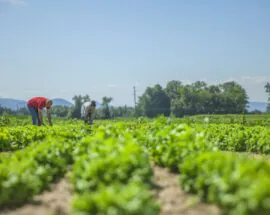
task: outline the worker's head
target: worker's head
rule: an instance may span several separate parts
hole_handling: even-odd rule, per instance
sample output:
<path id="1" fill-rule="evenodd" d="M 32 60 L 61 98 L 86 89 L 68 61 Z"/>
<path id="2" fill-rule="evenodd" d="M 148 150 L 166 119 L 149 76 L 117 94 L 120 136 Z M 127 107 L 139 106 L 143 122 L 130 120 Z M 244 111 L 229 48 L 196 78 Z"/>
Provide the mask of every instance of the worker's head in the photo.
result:
<path id="1" fill-rule="evenodd" d="M 50 109 L 53 104 L 53 101 L 48 99 L 46 102 L 46 108 L 49 109 Z"/>
<path id="2" fill-rule="evenodd" d="M 96 107 L 96 101 L 92 100 L 91 102 L 91 106 L 94 107 Z"/>

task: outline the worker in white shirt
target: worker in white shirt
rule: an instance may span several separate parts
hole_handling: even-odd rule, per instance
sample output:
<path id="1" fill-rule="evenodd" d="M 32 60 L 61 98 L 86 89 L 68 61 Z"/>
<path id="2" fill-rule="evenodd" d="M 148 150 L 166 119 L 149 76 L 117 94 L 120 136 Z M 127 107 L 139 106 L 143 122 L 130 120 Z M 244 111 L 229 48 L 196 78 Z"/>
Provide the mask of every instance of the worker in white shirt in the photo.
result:
<path id="1" fill-rule="evenodd" d="M 93 101 L 86 102 L 82 105 L 81 110 L 81 116 L 85 123 L 92 124 L 93 124 L 94 113 L 96 109 L 96 103 L 93 99 Z"/>

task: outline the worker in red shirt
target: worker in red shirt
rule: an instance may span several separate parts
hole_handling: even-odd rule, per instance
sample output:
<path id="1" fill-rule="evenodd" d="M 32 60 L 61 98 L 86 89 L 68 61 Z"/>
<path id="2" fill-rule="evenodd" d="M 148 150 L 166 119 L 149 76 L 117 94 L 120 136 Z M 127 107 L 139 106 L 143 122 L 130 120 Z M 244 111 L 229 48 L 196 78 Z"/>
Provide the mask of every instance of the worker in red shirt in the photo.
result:
<path id="1" fill-rule="evenodd" d="M 32 117 L 32 121 L 33 125 L 39 125 L 37 126 L 43 125 L 42 113 L 41 110 L 45 107 L 46 107 L 48 120 L 49 124 L 52 125 L 51 118 L 51 107 L 53 103 L 52 100 L 50 100 L 44 97 L 35 97 L 31 99 L 27 102 L 27 104 L 28 108 Z"/>

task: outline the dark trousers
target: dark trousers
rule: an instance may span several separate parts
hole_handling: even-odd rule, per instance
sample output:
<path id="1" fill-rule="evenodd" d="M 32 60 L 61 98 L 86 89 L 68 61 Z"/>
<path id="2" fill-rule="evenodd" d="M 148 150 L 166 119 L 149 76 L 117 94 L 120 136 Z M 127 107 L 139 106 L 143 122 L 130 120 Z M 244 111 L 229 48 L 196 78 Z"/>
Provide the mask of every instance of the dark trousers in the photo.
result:
<path id="1" fill-rule="evenodd" d="M 32 118 L 32 124 L 35 125 L 41 125 L 40 118 L 39 120 L 38 114 L 38 110 L 33 107 L 28 105 L 29 106 L 27 106 Z"/>
<path id="2" fill-rule="evenodd" d="M 92 124 L 93 122 L 93 120 L 91 118 L 91 114 L 87 114 L 83 119 L 85 123 Z"/>

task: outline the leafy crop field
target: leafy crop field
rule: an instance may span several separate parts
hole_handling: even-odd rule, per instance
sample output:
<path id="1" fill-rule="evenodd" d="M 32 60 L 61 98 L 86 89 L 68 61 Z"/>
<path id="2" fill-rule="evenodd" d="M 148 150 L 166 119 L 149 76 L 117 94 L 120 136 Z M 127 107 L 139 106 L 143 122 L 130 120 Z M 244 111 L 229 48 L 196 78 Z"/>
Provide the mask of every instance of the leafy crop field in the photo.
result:
<path id="1" fill-rule="evenodd" d="M 28 125 L 26 119 L 2 119 L 0 131 L 0 214 L 71 214 L 80 215 L 93 214 L 120 215 L 128 214 L 133 215 L 180 214 L 193 214 L 270 215 L 270 164 L 269 160 L 270 148 L 270 129 L 267 125 L 269 118 L 244 119 L 240 116 L 233 121 L 227 121 L 226 116 L 207 119 L 200 117 L 196 118 L 178 119 L 161 117 L 153 120 L 143 118 L 128 120 L 97 121 L 92 127 L 86 126 L 81 121 L 60 120 L 52 127 L 35 127 Z M 44 203 L 44 196 L 50 196 L 51 200 Z M 62 190 L 56 187 L 66 184 Z M 63 203 L 58 202 L 63 198 Z"/>

